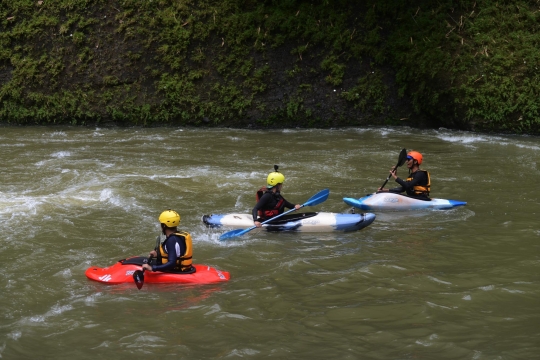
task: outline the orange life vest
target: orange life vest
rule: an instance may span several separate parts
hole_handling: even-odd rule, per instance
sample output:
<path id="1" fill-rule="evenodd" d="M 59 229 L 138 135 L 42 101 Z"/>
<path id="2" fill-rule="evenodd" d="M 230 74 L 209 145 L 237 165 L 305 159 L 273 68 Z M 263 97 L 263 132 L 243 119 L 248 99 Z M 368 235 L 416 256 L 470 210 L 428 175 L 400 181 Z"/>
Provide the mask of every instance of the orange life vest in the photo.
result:
<path id="1" fill-rule="evenodd" d="M 186 232 L 178 232 L 174 234 L 185 239 L 186 249 L 184 254 L 177 258 L 175 267 L 173 271 L 187 271 L 191 270 L 192 266 L 192 239 L 190 234 Z M 168 254 L 165 249 L 164 244 L 168 238 L 164 242 L 160 244 L 159 248 L 158 259 L 158 264 L 164 264 L 168 262 Z"/>
<path id="2" fill-rule="evenodd" d="M 283 197 L 281 197 L 274 208 L 273 209 L 263 210 L 258 210 L 258 216 L 262 218 L 270 218 L 279 215 L 279 211 L 282 206 L 284 201 Z M 262 186 L 256 193 L 256 201 L 259 202 L 260 198 L 267 192 L 272 192 L 266 186 Z"/>
<path id="3" fill-rule="evenodd" d="M 413 190 L 414 194 L 419 196 L 422 195 L 429 197 L 431 183 L 430 182 L 430 176 L 428 171 L 424 170 L 418 170 L 416 171 L 421 171 L 425 173 L 427 178 L 427 184 L 425 185 L 417 185 L 413 187 Z M 412 181 L 413 179 L 410 175 L 409 176 L 406 180 L 407 181 Z"/>

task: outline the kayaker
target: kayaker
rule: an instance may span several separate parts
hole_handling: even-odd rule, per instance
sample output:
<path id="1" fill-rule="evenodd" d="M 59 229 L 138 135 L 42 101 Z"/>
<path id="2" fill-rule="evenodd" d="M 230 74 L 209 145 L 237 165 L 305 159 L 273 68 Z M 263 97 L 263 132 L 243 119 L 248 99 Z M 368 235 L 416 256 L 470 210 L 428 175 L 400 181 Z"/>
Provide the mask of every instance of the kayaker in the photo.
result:
<path id="1" fill-rule="evenodd" d="M 142 264 L 142 268 L 151 271 L 174 272 L 184 272 L 192 270 L 192 239 L 190 233 L 178 231 L 177 227 L 180 222 L 180 216 L 175 210 L 167 210 L 160 213 L 159 220 L 163 235 L 165 235 L 166 239 L 148 254 L 153 258 L 157 257 L 157 265 Z"/>
<path id="2" fill-rule="evenodd" d="M 281 192 L 285 178 L 283 174 L 278 171 L 278 166 L 274 165 L 275 171 L 269 174 L 267 178 L 267 186 L 262 188 L 257 191 L 257 202 L 252 211 L 255 226 L 260 228 L 262 222 L 284 212 L 284 208 L 293 209 L 291 208 L 300 209 L 301 205 L 297 204 L 293 204 L 282 197 Z"/>
<path id="3" fill-rule="evenodd" d="M 430 176 L 428 171 L 419 169 L 421 164 L 422 164 L 423 158 L 422 154 L 416 151 L 412 151 L 407 154 L 407 167 L 409 170 L 409 175 L 406 181 L 396 176 L 397 168 L 393 168 L 389 171 L 391 175 L 400 186 L 393 189 L 378 188 L 378 192 L 385 192 L 400 193 L 405 192 L 408 196 L 423 200 L 430 200 L 429 196 L 430 190 Z"/>

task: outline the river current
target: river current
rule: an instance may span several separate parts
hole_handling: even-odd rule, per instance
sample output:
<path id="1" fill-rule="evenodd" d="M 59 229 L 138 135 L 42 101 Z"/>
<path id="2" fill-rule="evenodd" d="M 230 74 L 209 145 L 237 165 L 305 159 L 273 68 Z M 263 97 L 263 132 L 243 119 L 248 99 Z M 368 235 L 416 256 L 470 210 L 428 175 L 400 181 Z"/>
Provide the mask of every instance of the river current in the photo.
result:
<path id="1" fill-rule="evenodd" d="M 238 359 L 540 359 L 540 212 L 538 190 L 540 144 L 539 137 L 490 135 L 444 130 L 421 130 L 406 128 L 353 128 L 326 130 L 291 129 L 262 131 L 226 129 L 155 128 L 0 127 L 0 161 L 2 168 L 0 192 L 0 256 L 3 260 L 0 287 L 0 359 L 132 359 L 137 358 Z M 322 189 L 330 188 L 329 200 L 306 211 L 350 212 L 342 197 L 361 197 L 381 186 L 403 147 L 420 151 L 432 180 L 432 197 L 467 201 L 467 206 L 441 211 L 378 212 L 374 223 L 361 231 L 348 233 L 270 233 L 253 231 L 237 239 L 221 242 L 217 239 L 225 230 L 206 229 L 201 220 L 202 214 L 250 213 L 255 201 L 255 193 L 277 163 L 286 178 L 283 194 L 287 200 L 301 204 Z M 106 285 L 88 280 L 83 273 L 92 265 L 104 267 L 133 254 L 144 256 L 154 247 L 160 211 L 171 208 L 181 213 L 181 229 L 193 234 L 195 262 L 231 272 L 230 282 L 195 286 L 145 284 L 140 291 L 134 284 Z M 402 178 L 407 174 L 404 166 L 397 171 Z"/>

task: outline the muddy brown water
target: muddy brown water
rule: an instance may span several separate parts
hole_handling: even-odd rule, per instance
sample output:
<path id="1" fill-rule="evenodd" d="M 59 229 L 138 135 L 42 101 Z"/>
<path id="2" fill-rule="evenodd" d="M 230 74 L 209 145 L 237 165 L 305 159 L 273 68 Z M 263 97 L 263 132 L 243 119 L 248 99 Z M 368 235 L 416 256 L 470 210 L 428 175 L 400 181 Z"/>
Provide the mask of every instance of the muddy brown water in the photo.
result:
<path id="1" fill-rule="evenodd" d="M 0 159 L 2 166 L 0 210 L 2 273 L 0 279 L 0 359 L 125 359 L 156 357 L 199 359 L 534 359 L 540 352 L 540 239 L 538 186 L 540 143 L 537 137 L 489 135 L 443 130 L 418 130 L 406 128 L 356 128 L 329 130 L 296 130 L 255 131 L 226 129 L 24 128 L 1 127 L 0 132 Z M 467 206 L 447 211 L 378 212 L 374 223 L 362 231 L 350 233 L 250 233 L 234 241 L 218 242 L 221 231 L 204 228 L 200 216 L 212 213 L 250 212 L 256 192 L 276 163 L 287 178 L 283 191 L 287 199 L 300 204 L 321 189 L 330 188 L 330 199 L 308 211 L 349 212 L 342 197 L 359 197 L 371 192 L 383 183 L 403 147 L 424 153 L 424 168 L 431 172 L 433 197 L 468 201 Z M 195 262 L 231 272 L 230 282 L 204 286 L 146 285 L 139 291 L 134 284 L 115 286 L 91 282 L 83 273 L 90 265 L 107 266 L 127 256 L 148 254 L 159 231 L 157 216 L 166 208 L 176 209 L 182 216 L 181 228 L 193 234 Z M 407 174 L 402 167 L 397 175 Z"/>

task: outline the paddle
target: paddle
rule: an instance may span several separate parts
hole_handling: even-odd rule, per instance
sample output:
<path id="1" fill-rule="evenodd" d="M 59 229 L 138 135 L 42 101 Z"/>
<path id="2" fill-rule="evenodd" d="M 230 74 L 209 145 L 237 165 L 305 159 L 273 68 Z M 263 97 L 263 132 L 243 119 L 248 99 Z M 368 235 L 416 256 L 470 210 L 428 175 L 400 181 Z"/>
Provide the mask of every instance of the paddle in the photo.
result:
<path id="1" fill-rule="evenodd" d="M 136 270 L 133 274 L 133 278 L 138 289 L 140 290 L 142 287 L 144 283 L 144 273 L 146 269 L 143 268 L 142 270 Z M 156 239 L 157 244 L 156 248 L 156 252 L 160 250 L 159 249 L 160 236 L 158 235 Z M 149 264 L 152 258 L 152 255 L 150 255 L 146 263 L 148 263 Z"/>
<path id="2" fill-rule="evenodd" d="M 401 166 L 405 163 L 407 157 L 407 153 L 406 149 L 402 149 L 399 155 L 398 162 L 394 168 L 394 170 Z M 380 188 L 382 189 L 386 185 L 389 180 L 391 176 L 391 174 L 390 173 L 386 179 L 386 180 Z"/>
<path id="3" fill-rule="evenodd" d="M 144 283 L 144 273 L 146 269 L 144 268 L 141 270 L 136 270 L 133 274 L 133 278 L 138 289 L 140 290 L 142 287 Z M 148 262 L 150 262 L 152 257 L 150 256 L 147 261 Z"/>
<path id="4" fill-rule="evenodd" d="M 329 193 L 329 189 L 325 189 L 314 195 L 306 202 L 302 204 L 300 208 L 307 206 L 312 206 L 317 205 L 327 200 Z M 219 239 L 221 241 L 234 237 L 240 236 L 256 228 L 256 225 L 246 229 L 236 229 L 228 232 L 221 235 Z M 263 222 L 260 224 L 265 224 L 282 216 L 297 210 L 294 208 L 285 212 Z"/>

